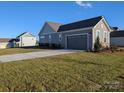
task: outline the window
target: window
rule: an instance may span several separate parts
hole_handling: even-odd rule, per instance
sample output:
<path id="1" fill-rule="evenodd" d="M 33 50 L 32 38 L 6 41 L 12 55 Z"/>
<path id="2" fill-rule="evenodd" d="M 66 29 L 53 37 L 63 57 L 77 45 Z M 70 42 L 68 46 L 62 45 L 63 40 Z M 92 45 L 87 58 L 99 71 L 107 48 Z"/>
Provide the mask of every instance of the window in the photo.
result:
<path id="1" fill-rule="evenodd" d="M 107 42 L 107 32 L 104 32 L 104 42 Z"/>
<path id="2" fill-rule="evenodd" d="M 49 40 L 51 40 L 51 35 L 49 35 Z"/>
<path id="3" fill-rule="evenodd" d="M 107 39 L 108 43 L 110 43 L 109 39 L 110 41 L 110 32 L 108 32 L 107 35 Z"/>
<path id="4" fill-rule="evenodd" d="M 44 36 L 39 37 L 42 39 L 46 37 Z"/>
<path id="5" fill-rule="evenodd" d="M 62 35 L 60 33 L 59 35 L 59 41 L 63 40 L 62 39 Z"/>
<path id="6" fill-rule="evenodd" d="M 101 26 L 102 29 L 104 27 L 102 23 Z"/>
<path id="7" fill-rule="evenodd" d="M 100 37 L 100 31 L 98 29 L 96 32 L 96 38 L 99 37 Z"/>

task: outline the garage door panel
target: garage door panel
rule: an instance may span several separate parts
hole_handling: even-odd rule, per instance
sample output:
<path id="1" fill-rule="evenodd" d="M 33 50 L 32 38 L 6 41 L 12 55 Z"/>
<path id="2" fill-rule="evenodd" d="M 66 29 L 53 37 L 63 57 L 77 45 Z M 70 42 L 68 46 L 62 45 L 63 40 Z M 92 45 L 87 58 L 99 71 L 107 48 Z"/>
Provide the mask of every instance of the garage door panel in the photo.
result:
<path id="1" fill-rule="evenodd" d="M 86 50 L 87 48 L 87 35 L 75 35 L 73 36 L 68 36 L 67 39 L 67 48 L 70 49 L 75 49 Z"/>

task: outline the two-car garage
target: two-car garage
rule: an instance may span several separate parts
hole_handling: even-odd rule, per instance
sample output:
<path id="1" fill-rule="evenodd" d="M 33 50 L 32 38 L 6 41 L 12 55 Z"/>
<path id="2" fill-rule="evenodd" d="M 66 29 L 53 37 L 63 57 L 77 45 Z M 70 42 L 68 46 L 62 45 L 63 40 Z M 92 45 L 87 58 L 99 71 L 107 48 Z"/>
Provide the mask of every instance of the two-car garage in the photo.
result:
<path id="1" fill-rule="evenodd" d="M 67 49 L 72 49 L 83 50 L 87 50 L 88 48 L 88 39 L 87 34 L 78 34 L 74 35 L 71 35 L 67 36 L 66 42 L 67 41 L 66 43 L 67 47 Z"/>

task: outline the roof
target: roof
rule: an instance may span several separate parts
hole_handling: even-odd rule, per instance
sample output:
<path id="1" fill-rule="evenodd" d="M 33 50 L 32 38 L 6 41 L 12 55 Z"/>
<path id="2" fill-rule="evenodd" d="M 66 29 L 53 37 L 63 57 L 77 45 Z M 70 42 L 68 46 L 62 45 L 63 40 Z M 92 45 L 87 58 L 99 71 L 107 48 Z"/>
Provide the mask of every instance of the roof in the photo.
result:
<path id="1" fill-rule="evenodd" d="M 99 16 L 97 17 L 96 17 L 84 20 L 72 23 L 67 24 L 60 26 L 59 30 L 57 31 L 60 32 L 70 30 L 83 28 L 90 27 L 94 27 L 103 17 L 104 16 Z"/>
<path id="2" fill-rule="evenodd" d="M 19 39 L 14 38 L 9 41 L 10 42 L 15 42 L 13 41 L 18 42 L 19 42 Z"/>
<path id="3" fill-rule="evenodd" d="M 124 30 L 120 30 L 118 31 L 114 31 L 110 33 L 110 37 L 124 37 Z"/>
<path id="4" fill-rule="evenodd" d="M 9 38 L 0 38 L 0 42 L 8 42 L 12 39 Z"/>
<path id="5" fill-rule="evenodd" d="M 64 24 L 62 24 L 53 22 L 45 22 L 44 26 L 43 27 L 39 33 L 38 35 L 40 35 L 42 32 L 45 26 L 46 25 L 50 26 L 52 29 L 53 30 L 56 32 L 57 32 L 60 26 Z"/>
<path id="6" fill-rule="evenodd" d="M 19 37 L 27 33 L 28 32 L 25 32 L 23 33 L 16 37 Z"/>
<path id="7" fill-rule="evenodd" d="M 45 22 L 51 27 L 52 27 L 53 30 L 57 32 L 60 26 L 64 24 L 61 24 L 53 22 Z"/>
<path id="8" fill-rule="evenodd" d="M 111 30 L 116 31 L 118 31 L 119 28 L 117 27 L 111 27 L 110 26 Z"/>
<path id="9" fill-rule="evenodd" d="M 23 33 L 16 37 L 19 37 L 27 33 L 28 33 L 30 32 L 25 32 Z M 33 36 L 31 33 L 30 34 Z"/>

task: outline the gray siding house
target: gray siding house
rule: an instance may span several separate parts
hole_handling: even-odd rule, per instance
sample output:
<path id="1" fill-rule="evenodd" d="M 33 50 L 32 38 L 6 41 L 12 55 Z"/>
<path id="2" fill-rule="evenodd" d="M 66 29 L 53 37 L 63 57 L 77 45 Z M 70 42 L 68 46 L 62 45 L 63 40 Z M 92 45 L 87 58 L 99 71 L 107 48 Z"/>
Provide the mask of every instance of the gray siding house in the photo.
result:
<path id="1" fill-rule="evenodd" d="M 115 31 L 111 32 L 110 37 L 112 47 L 113 46 L 117 46 L 124 47 L 124 30 L 117 30 L 119 31 Z"/>
<path id="2" fill-rule="evenodd" d="M 71 49 L 88 50 L 94 50 L 94 44 L 97 37 L 101 38 L 100 39 L 100 41 L 103 47 L 109 47 L 110 45 L 110 33 L 111 29 L 107 22 L 103 16 L 99 16 L 99 17 L 92 18 L 80 21 L 67 24 L 61 24 L 50 22 L 46 22 L 43 27 L 39 33 L 39 43 L 42 45 L 47 44 L 51 45 L 52 44 L 58 44 L 62 47 L 66 49 Z"/>

